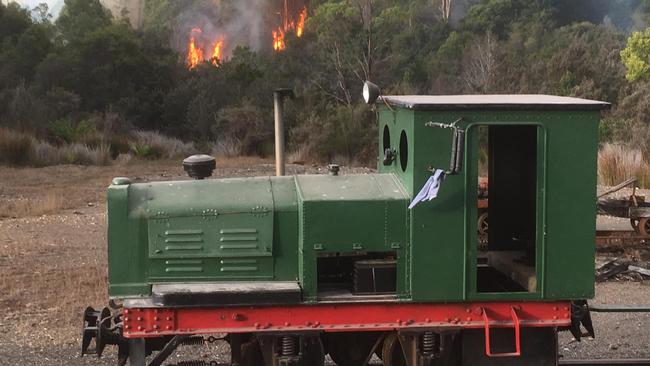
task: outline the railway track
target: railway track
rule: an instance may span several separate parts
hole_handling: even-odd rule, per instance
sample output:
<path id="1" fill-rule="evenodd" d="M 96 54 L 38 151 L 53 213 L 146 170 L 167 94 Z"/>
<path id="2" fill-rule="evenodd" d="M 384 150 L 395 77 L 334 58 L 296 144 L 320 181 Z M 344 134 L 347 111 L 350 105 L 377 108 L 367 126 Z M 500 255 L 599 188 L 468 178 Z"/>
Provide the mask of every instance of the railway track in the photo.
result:
<path id="1" fill-rule="evenodd" d="M 608 251 L 608 249 L 650 249 L 650 236 L 639 235 L 637 232 L 632 230 L 628 231 L 618 230 L 598 230 L 596 233 L 596 246 L 599 251 Z M 624 248 L 620 247 L 623 245 L 627 246 Z"/>
<path id="2" fill-rule="evenodd" d="M 592 359 L 594 360 L 583 359 L 585 360 L 577 359 L 575 360 L 559 360 L 559 365 L 562 366 L 566 365 L 569 366 L 599 366 L 603 365 L 626 366 L 650 366 L 650 359 Z M 191 361 L 172 365 L 175 366 L 230 366 L 230 364 L 225 364 L 213 362 L 197 361 Z M 334 364 L 326 364 L 330 366 Z"/>
<path id="3" fill-rule="evenodd" d="M 580 360 L 560 360 L 558 365 L 585 366 L 614 365 L 627 366 L 646 366 L 650 365 L 650 359 L 606 359 Z"/>

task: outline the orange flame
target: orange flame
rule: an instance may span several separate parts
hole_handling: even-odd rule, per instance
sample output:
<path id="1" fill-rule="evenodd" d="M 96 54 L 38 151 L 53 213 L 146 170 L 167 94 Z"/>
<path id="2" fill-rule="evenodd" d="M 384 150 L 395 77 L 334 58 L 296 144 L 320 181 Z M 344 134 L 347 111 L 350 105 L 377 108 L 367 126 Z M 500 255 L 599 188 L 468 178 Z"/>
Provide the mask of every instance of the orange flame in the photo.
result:
<path id="1" fill-rule="evenodd" d="M 191 70 L 195 68 L 200 64 L 207 61 L 211 62 L 214 66 L 218 67 L 223 59 L 223 53 L 225 41 L 223 37 L 213 43 L 210 49 L 207 49 L 207 45 L 206 38 L 202 35 L 203 31 L 199 28 L 192 28 L 190 38 L 188 45 L 187 56 L 187 64 L 189 69 Z"/>
<path id="2" fill-rule="evenodd" d="M 285 49 L 286 47 L 284 40 L 285 33 L 284 32 L 280 26 L 278 29 L 273 31 L 272 33 L 273 37 L 273 47 L 275 51 L 281 51 Z"/>
<path id="3" fill-rule="evenodd" d="M 225 40 L 221 39 L 214 44 L 213 49 L 212 62 L 214 66 L 219 66 L 219 62 L 223 61 L 222 60 L 222 56 L 224 41 Z"/>
<path id="4" fill-rule="evenodd" d="M 203 51 L 201 48 L 197 47 L 196 42 L 194 37 L 192 36 L 189 43 L 187 55 L 187 60 L 188 66 L 190 70 L 196 68 L 204 59 L 203 55 Z"/>
<path id="5" fill-rule="evenodd" d="M 304 25 L 307 15 L 307 10 L 305 6 L 301 11 L 299 15 L 299 17 L 296 29 L 296 36 L 300 38 L 303 34 L 304 30 Z"/>
<path id="6" fill-rule="evenodd" d="M 287 0 L 285 0 L 283 8 L 281 11 L 282 21 L 282 25 L 272 31 L 273 41 L 273 49 L 278 52 L 285 50 L 286 46 L 284 39 L 286 33 L 293 30 L 299 39 L 304 33 L 304 26 L 307 15 L 307 8 L 304 6 L 298 15 L 298 22 L 290 18 L 288 4 Z"/>

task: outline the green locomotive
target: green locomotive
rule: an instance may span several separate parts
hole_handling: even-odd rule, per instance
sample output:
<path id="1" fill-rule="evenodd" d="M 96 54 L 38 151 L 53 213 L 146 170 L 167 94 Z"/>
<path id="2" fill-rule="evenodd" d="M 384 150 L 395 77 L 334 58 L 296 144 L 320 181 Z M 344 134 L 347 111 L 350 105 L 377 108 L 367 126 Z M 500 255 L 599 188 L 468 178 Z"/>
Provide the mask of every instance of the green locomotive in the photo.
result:
<path id="1" fill-rule="evenodd" d="M 311 175 L 136 183 L 117 177 L 108 190 L 109 292 L 111 299 L 124 303 L 116 312 L 86 310 L 83 353 L 101 353 L 107 343 L 120 345 L 120 364 L 144 365 L 146 354 L 155 354 L 149 365 L 160 365 L 177 345 L 204 334 L 224 333 L 232 349 L 232 365 L 322 365 L 327 354 L 339 365 L 366 365 L 374 353 L 380 355 L 385 365 L 556 365 L 558 329 L 573 329 L 579 336 L 581 300 L 593 298 L 597 135 L 600 112 L 608 103 L 573 98 L 538 95 L 458 96 L 382 96 L 376 104 L 378 116 L 378 173 L 362 175 Z M 489 177 L 489 228 L 487 243 L 478 243 L 478 177 Z M 213 160 L 198 158 L 188 163 L 191 173 L 201 179 L 209 175 Z M 428 189 L 421 203 L 412 202 L 424 185 Z M 95 338 L 96 348 L 88 348 Z"/>

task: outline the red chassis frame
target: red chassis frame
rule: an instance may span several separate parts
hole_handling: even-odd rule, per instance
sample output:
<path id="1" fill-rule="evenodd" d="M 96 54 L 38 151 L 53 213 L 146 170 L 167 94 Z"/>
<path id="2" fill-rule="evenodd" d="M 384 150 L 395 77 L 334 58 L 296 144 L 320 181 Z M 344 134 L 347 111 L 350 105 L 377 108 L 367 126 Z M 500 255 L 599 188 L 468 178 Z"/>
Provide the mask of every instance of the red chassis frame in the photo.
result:
<path id="1" fill-rule="evenodd" d="M 469 303 L 347 303 L 286 306 L 190 308 L 125 308 L 123 312 L 123 337 L 128 338 L 148 338 L 172 335 L 182 335 L 224 333 L 293 332 L 318 330 L 324 332 L 410 330 L 440 328 L 453 329 L 479 329 L 484 328 L 488 337 L 490 328 L 514 328 L 518 334 L 519 327 L 566 327 L 571 325 L 571 304 L 567 300 L 558 302 L 503 302 Z"/>

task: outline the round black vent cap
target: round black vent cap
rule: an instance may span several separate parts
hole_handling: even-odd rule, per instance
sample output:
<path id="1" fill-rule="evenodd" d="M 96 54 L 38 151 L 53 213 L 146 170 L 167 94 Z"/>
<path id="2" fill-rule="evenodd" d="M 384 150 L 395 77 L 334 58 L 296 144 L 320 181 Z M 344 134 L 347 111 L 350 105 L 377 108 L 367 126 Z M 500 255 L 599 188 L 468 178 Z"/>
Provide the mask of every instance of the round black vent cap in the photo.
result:
<path id="1" fill-rule="evenodd" d="M 183 160 L 183 167 L 189 176 L 195 179 L 200 180 L 211 176 L 213 171 L 216 167 L 216 162 L 215 158 L 209 155 L 201 154 L 190 156 Z"/>

